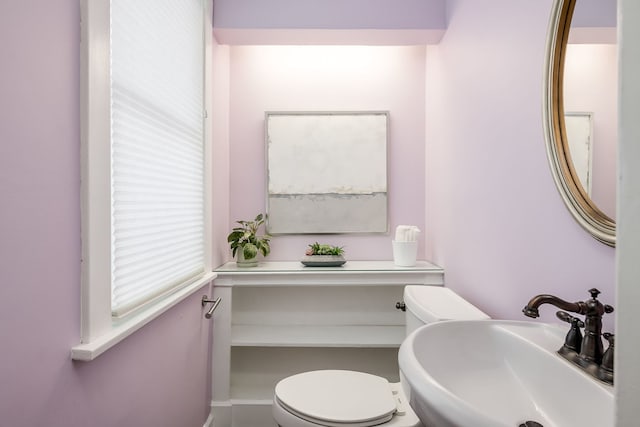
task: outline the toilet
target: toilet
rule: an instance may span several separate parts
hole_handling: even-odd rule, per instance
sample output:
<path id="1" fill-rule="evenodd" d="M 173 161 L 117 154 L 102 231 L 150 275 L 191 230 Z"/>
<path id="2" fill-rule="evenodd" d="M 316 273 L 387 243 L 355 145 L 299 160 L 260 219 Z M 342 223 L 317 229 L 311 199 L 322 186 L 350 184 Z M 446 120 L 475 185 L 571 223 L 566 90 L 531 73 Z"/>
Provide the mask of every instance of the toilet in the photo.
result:
<path id="1" fill-rule="evenodd" d="M 384 378 L 367 373 L 343 370 L 318 370 L 293 375 L 283 379 L 275 387 L 273 407 L 273 416 L 279 427 L 369 427 L 373 426 L 390 427 L 417 427 L 423 426 L 410 406 L 402 375 L 399 383 L 391 383 Z M 479 320 L 490 319 L 487 315 L 452 291 L 447 288 L 433 286 L 405 286 L 404 291 L 404 301 L 406 309 L 406 335 L 423 325 L 446 320 Z"/>

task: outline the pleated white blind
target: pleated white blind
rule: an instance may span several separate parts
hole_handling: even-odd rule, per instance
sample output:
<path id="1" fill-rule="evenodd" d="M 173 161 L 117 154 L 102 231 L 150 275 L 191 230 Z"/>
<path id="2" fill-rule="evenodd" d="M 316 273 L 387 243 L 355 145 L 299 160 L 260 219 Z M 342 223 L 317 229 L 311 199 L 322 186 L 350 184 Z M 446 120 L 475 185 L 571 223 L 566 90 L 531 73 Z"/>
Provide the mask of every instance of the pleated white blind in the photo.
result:
<path id="1" fill-rule="evenodd" d="M 155 298 L 197 278 L 204 270 L 204 209 L 203 10 L 202 0 L 111 0 L 111 7 L 111 230 L 112 315 L 120 316 Z"/>

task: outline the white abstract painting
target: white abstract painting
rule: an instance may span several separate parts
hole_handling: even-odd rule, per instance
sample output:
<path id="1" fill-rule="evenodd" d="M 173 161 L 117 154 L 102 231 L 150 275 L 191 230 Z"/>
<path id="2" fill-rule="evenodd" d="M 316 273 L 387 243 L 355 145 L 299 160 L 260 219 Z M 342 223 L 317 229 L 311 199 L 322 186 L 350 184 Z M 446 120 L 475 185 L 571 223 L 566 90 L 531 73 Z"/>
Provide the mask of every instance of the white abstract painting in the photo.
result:
<path id="1" fill-rule="evenodd" d="M 267 193 L 268 231 L 273 234 L 387 232 L 387 154 L 388 112 L 329 112 L 311 113 L 267 112 L 265 120 L 265 130 L 267 146 Z"/>

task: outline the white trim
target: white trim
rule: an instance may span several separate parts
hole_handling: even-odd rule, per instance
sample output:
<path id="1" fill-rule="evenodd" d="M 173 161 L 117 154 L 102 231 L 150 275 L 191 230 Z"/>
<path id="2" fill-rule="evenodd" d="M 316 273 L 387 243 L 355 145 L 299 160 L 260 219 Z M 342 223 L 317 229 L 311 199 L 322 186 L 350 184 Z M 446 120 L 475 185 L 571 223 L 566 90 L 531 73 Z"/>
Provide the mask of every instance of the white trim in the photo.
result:
<path id="1" fill-rule="evenodd" d="M 620 0 L 618 4 L 619 57 L 618 106 L 619 110 L 618 135 L 619 135 L 617 209 L 620 239 L 616 251 L 616 277 L 617 283 L 615 365 L 616 427 L 633 426 L 638 424 L 638 403 L 640 399 L 640 366 L 638 362 L 638 354 L 640 350 L 640 328 L 638 328 L 637 303 L 640 298 L 640 288 L 638 284 L 640 277 L 640 224 L 638 220 L 640 216 L 640 205 L 637 200 L 640 189 L 640 123 L 637 118 L 640 111 L 640 81 L 637 77 L 640 71 L 640 4 L 637 0 Z"/>
<path id="2" fill-rule="evenodd" d="M 593 117 L 594 113 L 590 112 L 576 111 L 565 111 L 565 125 L 567 133 L 567 140 L 570 146 L 570 151 L 576 174 L 580 178 L 579 180 L 587 194 L 591 197 L 592 193 L 593 163 L 593 146 L 594 140 Z M 588 133 L 585 139 L 585 135 L 568 134 L 574 129 L 566 118 L 580 119 L 588 121 Z M 580 151 L 584 146 L 586 146 L 587 154 L 586 178 L 580 174 L 581 170 L 578 161 L 582 160 L 580 155 L 584 152 Z"/>
<path id="3" fill-rule="evenodd" d="M 233 407 L 230 401 L 218 402 L 220 401 L 212 401 L 210 404 L 210 417 L 213 420 L 212 427 L 231 427 L 232 423 L 232 413 Z"/>
<path id="4" fill-rule="evenodd" d="M 109 44 L 110 4 L 108 0 L 81 0 L 81 166 L 82 170 L 81 195 L 82 258 L 81 271 L 81 344 L 73 347 L 71 353 L 74 360 L 90 361 L 213 280 L 217 276 L 212 271 L 212 217 L 211 194 L 212 180 L 211 161 L 211 113 L 205 119 L 204 143 L 205 147 L 205 186 L 204 190 L 205 230 L 205 256 L 204 275 L 193 282 L 121 320 L 113 319 L 111 311 L 111 292 L 110 239 L 111 231 L 110 208 L 110 165 L 105 159 L 110 159 L 110 95 L 109 91 L 110 71 L 110 48 Z M 204 77 L 205 109 L 211 111 L 211 97 L 210 93 L 212 6 L 210 1 L 204 1 Z"/>
<path id="5" fill-rule="evenodd" d="M 73 360 L 84 361 L 92 361 L 104 352 L 124 339 L 183 300 L 210 283 L 216 278 L 216 273 L 207 273 L 204 277 L 189 285 L 173 293 L 152 306 L 128 318 L 124 321 L 112 326 L 108 332 L 89 342 L 72 347 L 71 354 Z"/>
<path id="6" fill-rule="evenodd" d="M 82 155 L 81 159 L 82 175 L 81 187 L 82 197 L 82 213 L 81 322 L 81 341 L 86 344 L 96 339 L 111 328 L 111 312 L 110 301 L 110 236 L 111 232 L 110 209 L 110 163 L 104 159 L 110 159 L 110 96 L 109 92 L 110 58 L 109 23 L 110 5 L 108 1 L 81 0 L 81 10 L 82 33 L 81 38 L 81 103 Z"/>
<path id="7" fill-rule="evenodd" d="M 204 81 L 203 85 L 204 95 L 204 111 L 205 115 L 204 124 L 204 157 L 205 161 L 204 174 L 204 220 L 205 246 L 204 251 L 205 267 L 205 271 L 210 271 L 214 270 L 213 259 L 213 145 L 213 121 L 212 117 L 213 105 L 213 96 L 211 88 L 213 87 L 213 60 L 212 56 L 213 46 L 213 36 L 212 32 L 213 24 L 212 20 L 213 14 L 213 2 L 206 0 L 204 3 L 204 21 L 203 25 L 204 49 L 203 73 Z"/>
<path id="8" fill-rule="evenodd" d="M 204 427 L 213 427 L 214 425 L 214 417 L 212 412 L 210 410 L 210 412 L 203 426 Z"/>

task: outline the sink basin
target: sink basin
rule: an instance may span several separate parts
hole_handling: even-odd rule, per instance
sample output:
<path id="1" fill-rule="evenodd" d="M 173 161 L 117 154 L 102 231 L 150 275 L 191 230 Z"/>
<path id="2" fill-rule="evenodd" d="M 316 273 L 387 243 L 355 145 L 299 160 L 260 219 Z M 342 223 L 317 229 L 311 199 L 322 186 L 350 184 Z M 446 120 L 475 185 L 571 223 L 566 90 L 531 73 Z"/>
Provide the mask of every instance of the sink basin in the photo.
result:
<path id="1" fill-rule="evenodd" d="M 556 427 L 592 426 L 605 427 L 614 425 L 614 399 L 613 388 L 593 378 L 560 356 L 556 352 L 562 345 L 567 329 L 558 325 L 521 321 L 486 320 L 482 321 L 451 321 L 436 323 L 419 328 L 407 337 L 401 346 L 399 354 L 400 371 L 410 389 L 411 405 L 426 427 L 506 427 L 533 426 Z"/>

